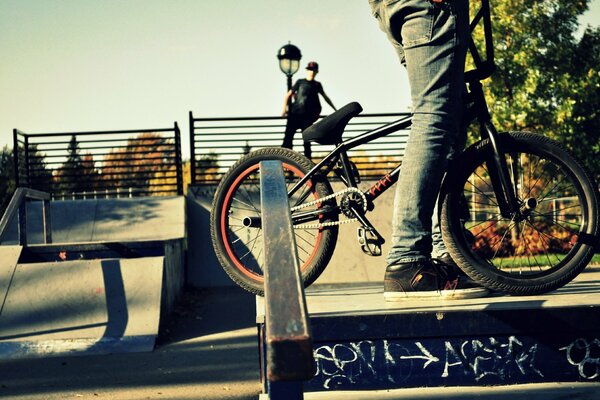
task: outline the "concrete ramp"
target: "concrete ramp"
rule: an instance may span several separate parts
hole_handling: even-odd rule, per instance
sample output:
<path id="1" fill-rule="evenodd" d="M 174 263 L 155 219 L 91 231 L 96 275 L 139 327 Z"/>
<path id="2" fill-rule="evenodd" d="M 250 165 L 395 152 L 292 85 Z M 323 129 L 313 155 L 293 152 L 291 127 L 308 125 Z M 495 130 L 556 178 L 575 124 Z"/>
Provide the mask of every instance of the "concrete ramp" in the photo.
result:
<path id="1" fill-rule="evenodd" d="M 53 243 L 73 243 L 117 241 L 166 240 L 185 237 L 185 199 L 182 195 L 177 197 L 157 197 L 114 199 L 96 199 L 55 201 L 51 202 L 52 233 Z M 27 222 L 28 244 L 43 244 L 42 203 L 34 201 L 27 204 Z M 18 244 L 17 223 L 16 218 L 3 239 L 2 244 Z"/>
<path id="2" fill-rule="evenodd" d="M 22 246 L 15 245 L 17 246 L 0 246 L 0 314 L 1 316 L 6 300 L 8 291 L 16 270 L 17 263 L 22 250 Z"/>
<path id="3" fill-rule="evenodd" d="M 0 247 L 0 359 L 29 357 L 53 354 L 87 354 L 150 351 L 154 348 L 160 321 L 173 307 L 183 288 L 184 278 L 185 230 L 185 198 L 181 196 L 157 198 L 101 199 L 51 202 L 52 234 L 53 244 L 43 244 L 42 202 L 30 202 L 27 206 L 27 246 L 17 246 L 17 220 L 13 221 Z"/>
<path id="4" fill-rule="evenodd" d="M 84 354 L 145 351 L 153 349 L 159 326 L 164 262 L 164 257 L 150 257 L 127 259 L 84 260 L 27 264 L 10 264 L 4 256 L 0 262 L 0 288 L 4 288 L 4 301 L 0 316 L 0 359 L 15 358 L 71 353 Z M 2 249 L 2 256 L 9 251 L 7 247 Z"/>

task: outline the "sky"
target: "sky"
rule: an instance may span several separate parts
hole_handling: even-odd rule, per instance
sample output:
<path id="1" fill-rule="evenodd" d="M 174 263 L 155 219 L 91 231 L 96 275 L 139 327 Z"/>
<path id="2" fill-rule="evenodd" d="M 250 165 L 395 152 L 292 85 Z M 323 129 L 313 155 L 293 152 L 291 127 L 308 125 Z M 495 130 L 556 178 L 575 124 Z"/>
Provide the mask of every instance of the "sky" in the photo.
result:
<path id="1" fill-rule="evenodd" d="M 12 128 L 34 133 L 170 128 L 177 121 L 181 129 L 184 158 L 189 155 L 188 134 L 188 114 L 191 110 L 195 117 L 274 116 L 281 114 L 287 81 L 278 66 L 277 51 L 290 41 L 302 51 L 301 69 L 293 79 L 304 77 L 306 62 L 314 60 L 321 64 L 318 79 L 337 108 L 351 101 L 360 101 L 366 113 L 409 111 L 408 82 L 396 56 L 371 14 L 367 0 L 4 0 L 0 0 L 0 146 L 12 146 Z M 580 19 L 582 24 L 600 25 L 600 0 L 592 0 L 589 11 Z M 333 111 L 324 102 L 323 114 Z"/>

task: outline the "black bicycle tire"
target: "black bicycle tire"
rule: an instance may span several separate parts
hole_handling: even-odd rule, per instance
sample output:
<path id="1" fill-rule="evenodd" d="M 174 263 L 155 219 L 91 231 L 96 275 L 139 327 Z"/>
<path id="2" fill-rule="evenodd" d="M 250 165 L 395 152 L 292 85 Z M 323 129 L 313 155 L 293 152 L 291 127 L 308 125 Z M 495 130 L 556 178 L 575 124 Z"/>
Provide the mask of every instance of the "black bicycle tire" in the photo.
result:
<path id="1" fill-rule="evenodd" d="M 500 135 L 501 146 L 506 153 L 527 151 L 531 154 L 540 154 L 558 163 L 575 179 L 584 198 L 587 216 L 585 224 L 585 235 L 580 235 L 583 239 L 573 246 L 574 252 L 565 264 L 547 274 L 534 277 L 516 277 L 501 273 L 495 268 L 484 262 L 474 254 L 464 232 L 463 225 L 460 219 L 464 212 L 459 204 L 459 198 L 466 177 L 492 154 L 491 144 L 487 139 L 479 142 L 467 149 L 460 158 L 453 172 L 449 172 L 442 195 L 441 220 L 441 230 L 447 249 L 454 260 L 472 279 L 493 290 L 515 295 L 535 295 L 549 292 L 565 285 L 577 276 L 587 265 L 592 258 L 600 227 L 598 189 L 592 177 L 580 163 L 559 143 L 547 137 L 527 132 L 513 132 Z"/>
<path id="2" fill-rule="evenodd" d="M 314 167 L 314 163 L 301 154 L 285 148 L 274 148 L 260 149 L 249 153 L 233 164 L 221 181 L 216 190 L 212 205 L 210 216 L 210 227 L 211 239 L 215 253 L 219 262 L 226 273 L 237 285 L 250 292 L 260 296 L 264 296 L 264 285 L 263 281 L 252 279 L 242 272 L 228 254 L 221 230 L 221 218 L 226 197 L 231 185 L 243 172 L 264 160 L 278 160 L 298 168 L 304 175 Z M 313 283 L 322 273 L 332 257 L 337 240 L 338 226 L 334 225 L 322 229 L 322 236 L 308 265 L 301 265 L 303 285 L 306 287 Z M 326 177 L 316 174 L 312 182 L 319 198 L 332 194 L 333 190 Z M 332 222 L 337 221 L 337 215 L 328 215 L 323 222 Z M 326 201 L 328 205 L 335 205 L 335 199 Z"/>

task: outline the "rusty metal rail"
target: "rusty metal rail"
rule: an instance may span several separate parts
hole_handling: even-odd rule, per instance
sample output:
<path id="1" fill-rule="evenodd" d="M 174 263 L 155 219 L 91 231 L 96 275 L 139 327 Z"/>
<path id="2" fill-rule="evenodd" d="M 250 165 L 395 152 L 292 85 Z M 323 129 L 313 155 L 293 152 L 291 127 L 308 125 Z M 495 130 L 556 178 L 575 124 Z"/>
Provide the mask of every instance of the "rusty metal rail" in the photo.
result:
<path id="1" fill-rule="evenodd" d="M 282 165 L 280 161 L 269 160 L 260 162 L 261 210 L 265 260 L 265 313 L 266 373 L 269 384 L 269 398 L 273 400 L 294 400 L 303 398 L 302 381 L 310 379 L 314 374 L 314 361 L 311 334 L 303 287 L 301 278 Z"/>

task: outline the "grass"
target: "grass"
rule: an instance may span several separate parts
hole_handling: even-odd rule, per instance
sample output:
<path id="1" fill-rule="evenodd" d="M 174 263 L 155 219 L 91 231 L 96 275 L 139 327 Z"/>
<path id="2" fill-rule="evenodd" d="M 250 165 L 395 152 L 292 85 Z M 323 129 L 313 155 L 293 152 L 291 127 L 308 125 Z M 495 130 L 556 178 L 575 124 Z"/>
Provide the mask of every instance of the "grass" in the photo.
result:
<path id="1" fill-rule="evenodd" d="M 509 269 L 522 267 L 533 268 L 537 268 L 534 258 L 531 256 L 529 257 L 523 256 L 521 257 L 516 257 L 496 258 L 493 262 L 495 266 L 504 269 Z M 590 265 L 600 265 L 600 254 L 595 254 L 589 264 Z M 561 259 L 564 255 L 552 254 L 547 255 L 553 263 L 556 263 L 557 259 Z M 549 258 L 544 255 L 536 255 L 536 260 L 542 263 Z M 545 269 L 546 266 L 542 265 L 541 268 Z"/>

